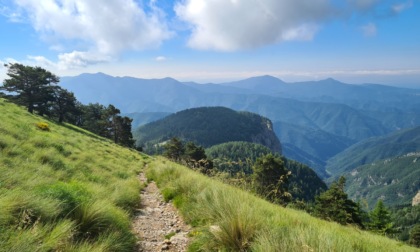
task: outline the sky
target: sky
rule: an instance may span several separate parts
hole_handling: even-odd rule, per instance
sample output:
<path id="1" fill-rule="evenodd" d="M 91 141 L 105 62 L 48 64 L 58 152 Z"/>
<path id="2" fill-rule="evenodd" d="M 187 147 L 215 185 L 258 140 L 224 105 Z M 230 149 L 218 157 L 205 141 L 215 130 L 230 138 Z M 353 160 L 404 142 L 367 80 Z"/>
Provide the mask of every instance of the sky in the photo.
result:
<path id="1" fill-rule="evenodd" d="M 373 83 L 420 88 L 420 0 L 101 0 L 0 0 L 0 80 L 7 78 L 7 69 L 3 64 L 19 62 L 23 64 L 43 67 L 59 76 L 74 76 L 83 73 L 101 72 L 114 76 L 130 76 L 148 79 L 170 77 L 183 81 L 194 81 L 200 83 L 218 83 L 262 75 L 271 75 L 288 82 L 319 80 L 331 77 L 347 83 Z"/>

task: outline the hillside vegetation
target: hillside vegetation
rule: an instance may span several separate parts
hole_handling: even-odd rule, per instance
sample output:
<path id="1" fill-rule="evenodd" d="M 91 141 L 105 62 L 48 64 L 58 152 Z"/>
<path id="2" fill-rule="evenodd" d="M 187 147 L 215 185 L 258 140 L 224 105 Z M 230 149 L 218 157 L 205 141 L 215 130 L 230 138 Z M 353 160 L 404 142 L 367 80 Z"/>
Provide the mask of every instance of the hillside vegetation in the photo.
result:
<path id="1" fill-rule="evenodd" d="M 131 215 L 139 200 L 140 184 L 137 177 L 147 158 L 137 152 L 119 146 L 106 139 L 68 124 L 57 124 L 42 117 L 27 113 L 29 112 L 0 98 L 0 251 L 132 251 L 136 244 L 136 238 L 131 232 Z"/>
<path id="2" fill-rule="evenodd" d="M 252 167 L 257 159 L 262 156 L 272 153 L 271 150 L 266 147 L 259 144 L 244 142 L 229 142 L 210 147 L 206 151 L 207 156 L 214 162 L 214 169 L 234 175 L 238 173 L 252 174 L 253 170 Z M 282 157 L 281 158 L 285 166 L 291 173 L 288 184 L 288 191 L 292 194 L 293 199 L 297 200 L 314 201 L 316 196 L 328 188 L 312 169 L 305 165 L 298 162 Z"/>
<path id="3" fill-rule="evenodd" d="M 317 219 L 303 212 L 284 208 L 267 202 L 250 194 L 206 177 L 194 172 L 187 168 L 163 159 L 158 159 L 150 163 L 146 171 L 148 178 L 156 181 L 166 199 L 173 200 L 174 204 L 178 207 L 184 216 L 196 229 L 192 232 L 193 240 L 188 251 L 259 251 L 263 252 L 286 251 L 418 251 L 417 249 L 387 238 L 360 230 L 350 226 L 342 226 L 338 224 Z"/>
<path id="4" fill-rule="evenodd" d="M 386 205 L 390 206 L 411 204 L 413 198 L 420 189 L 420 152 L 415 153 L 410 153 L 402 156 L 376 161 L 373 163 L 358 167 L 345 174 L 348 184 L 346 191 L 349 195 L 349 197 L 360 200 L 367 200 L 368 206 L 373 207 L 378 199 L 382 199 Z"/>
<path id="5" fill-rule="evenodd" d="M 138 146 L 144 146 L 146 150 L 153 149 L 154 145 L 168 140 L 174 137 L 178 137 L 186 141 L 192 141 L 202 146 L 207 147 L 230 141 L 242 141 L 259 143 L 269 148 L 274 152 L 280 153 L 281 149 L 280 142 L 273 131 L 272 124 L 270 120 L 259 115 L 247 112 L 239 112 L 223 107 L 203 107 L 201 108 L 187 109 L 168 116 L 158 121 L 147 124 L 134 131 L 134 137 Z"/>
<path id="6" fill-rule="evenodd" d="M 334 177 L 338 176 L 344 172 L 349 171 L 359 166 L 372 163 L 376 161 L 404 155 L 413 152 L 420 152 L 420 127 L 407 129 L 398 131 L 385 136 L 368 139 L 354 145 L 330 159 L 327 164 L 327 171 Z"/>

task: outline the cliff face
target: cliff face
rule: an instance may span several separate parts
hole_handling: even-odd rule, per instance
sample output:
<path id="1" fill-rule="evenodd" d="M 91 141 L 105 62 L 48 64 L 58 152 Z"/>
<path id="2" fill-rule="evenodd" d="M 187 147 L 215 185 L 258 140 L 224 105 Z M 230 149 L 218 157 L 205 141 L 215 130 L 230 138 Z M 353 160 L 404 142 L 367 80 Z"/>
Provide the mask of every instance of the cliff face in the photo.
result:
<path id="1" fill-rule="evenodd" d="M 251 136 L 251 142 L 263 145 L 267 147 L 272 151 L 277 153 L 282 154 L 282 150 L 280 142 L 278 138 L 274 132 L 272 123 L 269 119 L 265 118 L 261 118 L 262 120 L 261 124 L 262 124 L 261 130 L 258 134 Z"/>
<path id="2" fill-rule="evenodd" d="M 240 141 L 256 143 L 263 145 L 267 147 L 274 152 L 281 154 L 281 147 L 280 142 L 273 130 L 272 122 L 268 119 L 257 114 L 248 112 L 239 112 L 223 107 L 203 107 L 184 110 L 168 116 L 158 121 L 150 123 L 140 127 L 134 131 L 137 146 L 148 146 L 163 142 L 173 137 L 177 137 L 186 141 L 191 141 L 206 148 L 223 143 L 235 141 Z M 147 147 L 144 151 L 148 152 Z"/>

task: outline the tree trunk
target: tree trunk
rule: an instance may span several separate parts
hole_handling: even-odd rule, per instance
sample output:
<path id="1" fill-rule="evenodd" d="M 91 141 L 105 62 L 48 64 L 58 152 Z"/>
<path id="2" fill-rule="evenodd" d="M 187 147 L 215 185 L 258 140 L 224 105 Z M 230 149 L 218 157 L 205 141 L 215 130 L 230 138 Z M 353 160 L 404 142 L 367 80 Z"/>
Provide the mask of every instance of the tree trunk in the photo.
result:
<path id="1" fill-rule="evenodd" d="M 33 114 L 33 108 L 34 110 L 33 105 L 34 104 L 29 104 L 28 107 L 28 112 L 32 114 Z"/>

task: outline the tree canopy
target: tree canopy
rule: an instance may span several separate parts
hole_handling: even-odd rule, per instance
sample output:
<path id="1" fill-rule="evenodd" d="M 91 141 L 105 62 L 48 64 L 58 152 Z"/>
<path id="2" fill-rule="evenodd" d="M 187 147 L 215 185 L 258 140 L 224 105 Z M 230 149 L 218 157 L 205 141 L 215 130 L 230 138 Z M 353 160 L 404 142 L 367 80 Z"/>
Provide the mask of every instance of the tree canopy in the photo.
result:
<path id="1" fill-rule="evenodd" d="M 59 81 L 59 77 L 40 67 L 27 66 L 17 63 L 12 63 L 4 65 L 8 68 L 7 74 L 10 78 L 5 80 L 2 89 L 15 95 L 14 98 L 16 102 L 26 107 L 29 113 L 36 111 L 44 115 L 47 111 L 48 103 L 53 101 L 55 89 L 58 87 L 56 85 Z"/>
<path id="2" fill-rule="evenodd" d="M 289 177 L 291 173 L 285 166 L 283 160 L 278 156 L 270 153 L 257 159 L 253 167 L 253 179 L 255 184 L 256 190 L 259 194 L 269 199 L 270 201 L 278 203 L 285 203 L 291 200 L 291 196 L 288 192 L 287 187 Z"/>
<path id="3" fill-rule="evenodd" d="M 116 106 L 110 105 L 107 108 L 106 106 L 96 103 L 95 104 L 79 105 L 82 112 L 77 125 L 99 135 L 113 140 L 114 142 L 124 146 L 131 147 L 135 144 L 133 138 L 131 131 L 131 125 L 132 119 L 120 116 L 120 110 L 115 107 Z"/>
<path id="4" fill-rule="evenodd" d="M 417 224 L 411 229 L 410 234 L 410 238 L 409 243 L 417 247 L 420 247 L 420 224 Z"/>
<path id="5" fill-rule="evenodd" d="M 360 206 L 348 198 L 347 194 L 344 192 L 344 188 L 346 180 L 344 177 L 340 177 L 338 181 L 332 183 L 329 189 L 321 194 L 316 198 L 315 209 L 315 215 L 324 219 L 334 221 L 344 225 L 353 223 L 363 227 L 363 223 L 361 211 Z"/>
<path id="6" fill-rule="evenodd" d="M 211 160 L 207 159 L 204 148 L 192 142 L 188 142 L 186 143 L 176 137 L 171 138 L 163 147 L 165 151 L 163 155 L 172 160 L 183 164 L 191 168 L 196 168 L 201 169 L 202 172 L 206 173 L 209 169 L 213 168 L 213 164 Z"/>
<path id="7" fill-rule="evenodd" d="M 382 200 L 379 200 L 376 205 L 374 209 L 370 212 L 369 216 L 370 220 L 369 225 L 369 229 L 373 231 L 384 235 L 387 234 L 391 234 L 393 231 L 393 224 L 392 224 L 390 211 L 386 208 Z"/>

